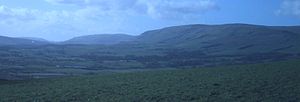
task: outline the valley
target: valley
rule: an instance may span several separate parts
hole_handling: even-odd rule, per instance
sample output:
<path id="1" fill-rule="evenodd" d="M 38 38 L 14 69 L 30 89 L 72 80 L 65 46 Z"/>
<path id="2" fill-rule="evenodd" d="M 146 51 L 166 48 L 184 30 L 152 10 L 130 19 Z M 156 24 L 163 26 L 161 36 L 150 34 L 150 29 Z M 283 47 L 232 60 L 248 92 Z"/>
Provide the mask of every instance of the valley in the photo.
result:
<path id="1" fill-rule="evenodd" d="M 83 37 L 78 37 L 65 42 L 60 42 L 54 43 L 42 40 L 34 41 L 34 39 L 10 38 L 7 41 L 15 40 L 15 44 L 5 43 L 3 39 L 0 47 L 0 79 L 15 80 L 37 78 L 44 78 L 60 76 L 71 76 L 78 75 L 95 74 L 104 72 L 108 72 L 112 73 L 136 70 L 145 70 L 171 68 L 172 69 L 182 69 L 196 67 L 206 67 L 230 65 L 236 65 L 262 63 L 268 62 L 281 61 L 300 58 L 300 33 L 297 31 L 300 27 L 277 27 L 242 24 L 227 24 L 225 25 L 189 25 L 170 27 L 146 32 L 138 36 L 127 36 L 123 34 L 109 35 L 94 35 Z M 119 37 L 119 40 L 114 39 Z"/>
<path id="2" fill-rule="evenodd" d="M 300 102 L 300 0 L 28 0 L 0 0 L 0 102 Z"/>

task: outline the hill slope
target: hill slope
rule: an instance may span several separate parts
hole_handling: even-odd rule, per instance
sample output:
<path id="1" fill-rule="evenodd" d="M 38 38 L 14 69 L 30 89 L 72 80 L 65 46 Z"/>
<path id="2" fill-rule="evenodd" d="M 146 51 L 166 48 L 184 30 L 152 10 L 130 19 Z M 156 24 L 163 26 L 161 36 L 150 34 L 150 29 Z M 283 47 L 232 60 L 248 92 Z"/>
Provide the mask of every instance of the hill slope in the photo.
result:
<path id="1" fill-rule="evenodd" d="M 262 26 L 258 25 L 238 24 L 227 24 L 225 25 L 190 25 L 170 27 L 146 32 L 137 37 L 137 41 L 141 43 L 150 44 L 156 44 L 170 46 L 174 48 L 180 48 L 194 50 L 200 50 L 207 53 L 214 54 L 244 54 L 255 53 L 278 52 L 300 52 L 300 33 L 299 31 L 300 27 L 296 26 L 292 27 L 282 27 Z"/>
<path id="2" fill-rule="evenodd" d="M 21 39 L 24 39 L 36 41 L 47 42 L 51 42 L 47 40 L 42 38 L 34 37 L 21 37 Z"/>
<path id="3" fill-rule="evenodd" d="M 71 39 L 66 41 L 62 42 L 62 44 L 83 44 L 87 45 L 94 44 L 99 44 L 108 45 L 117 44 L 121 42 L 130 41 L 134 39 L 134 36 L 132 36 L 124 34 L 99 34 L 97 35 L 92 35 L 77 37 Z"/>
<path id="4" fill-rule="evenodd" d="M 25 81 L 3 81 L 0 86 L 0 102 L 26 101 L 30 102 L 35 101 L 63 101 L 82 102 L 93 101 L 91 102 L 103 101 L 107 102 L 114 101 L 130 102 L 135 101 L 141 102 L 145 101 L 180 102 L 184 101 L 191 102 L 256 102 L 297 102 L 300 98 L 300 67 L 299 60 L 280 62 L 273 63 L 222 67 L 179 70 L 151 71 L 149 72 L 135 72 L 119 74 L 101 75 L 85 76 L 66 78 L 48 79 Z"/>
<path id="5" fill-rule="evenodd" d="M 0 45 L 36 45 L 47 44 L 48 42 L 31 39 L 21 38 L 14 38 L 10 37 L 0 36 Z"/>
<path id="6" fill-rule="evenodd" d="M 300 46 L 299 27 L 282 27 L 264 26 L 241 24 L 229 24 L 225 25 L 191 25 L 171 27 L 147 32 L 141 35 L 136 37 L 125 43 L 118 43 L 125 40 L 114 40 L 123 37 L 117 37 L 125 35 L 109 35 L 105 38 L 106 35 L 95 35 L 79 38 L 79 43 L 62 45 L 57 45 L 53 44 L 45 46 L 0 46 L 0 68 L 0 79 L 10 79 L 8 80 L 58 76 L 67 75 L 76 75 L 100 72 L 103 70 L 115 70 L 119 71 L 140 69 L 173 68 L 184 68 L 227 65 L 257 63 L 279 61 L 293 59 L 300 59 Z"/>

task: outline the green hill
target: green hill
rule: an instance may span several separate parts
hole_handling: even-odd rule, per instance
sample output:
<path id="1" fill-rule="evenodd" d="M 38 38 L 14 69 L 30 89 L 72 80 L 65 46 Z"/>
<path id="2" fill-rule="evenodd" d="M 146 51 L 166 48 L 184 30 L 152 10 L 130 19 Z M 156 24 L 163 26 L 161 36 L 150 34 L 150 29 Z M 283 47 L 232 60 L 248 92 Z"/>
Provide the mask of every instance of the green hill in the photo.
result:
<path id="1" fill-rule="evenodd" d="M 49 79 L 18 81 L 4 81 L 0 82 L 0 102 L 12 102 L 16 101 L 29 102 L 46 102 L 50 101 L 59 102 L 97 102 L 101 101 L 106 102 L 114 102 L 118 101 L 127 102 L 137 102 L 146 101 L 155 102 L 159 101 L 164 102 L 217 102 L 297 102 L 300 98 L 300 65 L 299 60 L 295 60 L 291 61 L 278 62 L 250 65 L 242 65 L 207 68 L 201 68 L 181 70 L 180 69 L 172 70 L 139 72 L 121 73 L 84 76 Z"/>

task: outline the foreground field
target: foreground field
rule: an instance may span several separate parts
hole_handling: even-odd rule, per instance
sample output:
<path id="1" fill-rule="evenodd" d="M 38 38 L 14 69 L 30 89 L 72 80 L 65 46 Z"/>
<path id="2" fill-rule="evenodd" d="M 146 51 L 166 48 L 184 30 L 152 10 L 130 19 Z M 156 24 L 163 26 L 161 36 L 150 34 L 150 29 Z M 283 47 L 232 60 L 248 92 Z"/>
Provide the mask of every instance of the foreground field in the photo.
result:
<path id="1" fill-rule="evenodd" d="M 167 101 L 172 102 L 181 101 L 211 101 L 230 102 L 234 101 L 241 102 L 259 102 L 263 101 L 270 102 L 295 102 L 300 100 L 300 60 L 289 61 L 272 63 L 249 65 L 244 65 L 208 68 L 200 68 L 180 70 L 149 71 L 145 72 L 120 73 L 116 74 L 96 75 L 47 79 L 24 81 L 0 81 L 0 101 L 3 102 L 56 102 L 88 102 L 101 101 L 105 102 L 112 101 L 128 101 L 132 102 L 155 101 Z"/>

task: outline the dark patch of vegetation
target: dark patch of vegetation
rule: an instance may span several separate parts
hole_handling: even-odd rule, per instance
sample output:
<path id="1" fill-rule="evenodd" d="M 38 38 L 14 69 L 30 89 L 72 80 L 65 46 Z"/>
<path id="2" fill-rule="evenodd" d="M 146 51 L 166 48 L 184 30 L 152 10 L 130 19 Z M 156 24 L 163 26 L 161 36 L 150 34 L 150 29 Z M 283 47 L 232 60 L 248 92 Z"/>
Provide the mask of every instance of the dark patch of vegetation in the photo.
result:
<path id="1" fill-rule="evenodd" d="M 255 45 L 248 45 L 244 46 L 239 48 L 241 50 L 242 50 L 253 47 Z"/>
<path id="2" fill-rule="evenodd" d="M 221 46 L 223 44 L 211 44 L 213 45 L 208 45 L 201 48 L 211 48 Z"/>
<path id="3" fill-rule="evenodd" d="M 294 47 L 293 45 L 289 45 L 289 46 L 276 49 L 273 51 L 279 51 L 288 49 Z"/>

